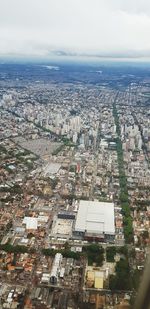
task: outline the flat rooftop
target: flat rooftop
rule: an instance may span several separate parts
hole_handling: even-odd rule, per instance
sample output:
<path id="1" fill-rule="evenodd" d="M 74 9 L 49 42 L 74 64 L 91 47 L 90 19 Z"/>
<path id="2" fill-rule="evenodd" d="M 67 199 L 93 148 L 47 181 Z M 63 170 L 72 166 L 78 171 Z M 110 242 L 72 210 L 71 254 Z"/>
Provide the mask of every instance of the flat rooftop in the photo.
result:
<path id="1" fill-rule="evenodd" d="M 61 166 L 61 164 L 57 163 L 49 163 L 43 168 L 44 174 L 45 177 L 51 175 L 55 175 L 59 170 Z"/>
<path id="2" fill-rule="evenodd" d="M 24 217 L 23 221 L 23 225 L 24 223 L 26 225 L 26 229 L 31 229 L 36 230 L 38 226 L 38 222 L 37 218 L 31 217 Z"/>
<path id="3" fill-rule="evenodd" d="M 52 234 L 58 236 L 62 236 L 60 235 L 66 236 L 64 235 L 68 236 L 72 234 L 72 230 L 73 220 L 64 219 L 60 219 L 58 218 L 54 220 L 54 223 L 52 229 Z"/>
<path id="4" fill-rule="evenodd" d="M 81 200 L 79 206 L 75 227 L 75 231 L 78 232 L 83 232 L 98 234 L 107 234 L 114 235 L 115 233 L 115 229 L 114 208 L 114 203 L 108 202 L 87 201 Z"/>

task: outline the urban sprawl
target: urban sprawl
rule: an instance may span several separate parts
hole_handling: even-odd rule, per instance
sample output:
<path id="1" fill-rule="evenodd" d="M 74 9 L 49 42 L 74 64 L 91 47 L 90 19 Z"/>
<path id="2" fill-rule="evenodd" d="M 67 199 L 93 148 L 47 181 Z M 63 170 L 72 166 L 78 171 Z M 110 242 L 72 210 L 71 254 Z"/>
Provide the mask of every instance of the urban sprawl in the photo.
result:
<path id="1" fill-rule="evenodd" d="M 27 82 L 24 77 L 10 77 L 2 71 L 0 77 L 0 308 L 12 308 L 37 309 L 56 308 L 60 309 L 97 308 L 129 308 L 134 301 L 141 278 L 148 253 L 150 225 L 150 78 L 146 77 L 138 79 L 131 76 L 127 85 L 121 84 L 123 77 L 119 75 L 117 87 L 110 84 L 110 78 L 99 84 L 74 80 L 70 82 L 66 81 L 40 80 L 34 78 Z M 51 74 L 61 74 L 59 67 L 48 66 L 42 69 Z M 103 71 L 96 71 L 96 76 L 103 76 Z"/>

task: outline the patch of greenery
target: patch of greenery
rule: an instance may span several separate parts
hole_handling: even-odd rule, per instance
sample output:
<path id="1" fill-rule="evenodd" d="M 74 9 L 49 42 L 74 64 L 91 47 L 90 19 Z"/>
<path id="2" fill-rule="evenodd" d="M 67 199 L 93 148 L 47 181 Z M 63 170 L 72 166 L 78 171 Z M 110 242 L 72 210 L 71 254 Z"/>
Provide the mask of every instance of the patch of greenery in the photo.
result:
<path id="1" fill-rule="evenodd" d="M 52 155 L 56 155 L 63 150 L 64 146 L 64 144 L 61 145 L 57 148 L 55 148 L 57 149 L 53 151 Z"/>
<path id="2" fill-rule="evenodd" d="M 131 278 L 130 273 L 130 269 L 128 261 L 129 260 L 121 259 L 120 260 L 116 265 L 115 269 L 116 275 L 111 275 L 109 279 L 109 285 L 111 290 L 131 290 L 132 288 Z"/>
<path id="3" fill-rule="evenodd" d="M 6 155 L 7 151 L 6 148 L 4 146 L 0 145 L 0 153 L 5 153 Z"/>
<path id="4" fill-rule="evenodd" d="M 97 266 L 102 266 L 104 259 L 104 251 L 103 247 L 98 245 L 99 244 L 92 244 L 84 247 L 83 248 L 83 254 L 84 252 L 87 257 L 89 266 L 90 265 L 93 265 L 94 262 Z"/>
<path id="5" fill-rule="evenodd" d="M 18 184 L 14 184 L 14 186 L 12 187 L 2 187 L 0 188 L 0 192 L 8 192 L 12 194 L 22 194 L 23 193 L 22 189 Z"/>
<path id="6" fill-rule="evenodd" d="M 3 245 L 0 245 L 0 250 L 2 250 L 9 253 L 26 253 L 28 252 L 28 248 L 25 246 L 20 245 L 14 246 L 9 243 L 7 243 Z"/>
<path id="7" fill-rule="evenodd" d="M 127 246 L 123 246 L 121 247 L 117 247 L 116 250 L 117 253 L 122 254 L 127 258 L 128 256 L 128 250 Z"/>
<path id="8" fill-rule="evenodd" d="M 77 252 L 73 252 L 68 249 L 61 250 L 49 249 L 42 249 L 42 253 L 46 256 L 51 256 L 53 257 L 57 254 L 55 253 L 60 253 L 64 256 L 62 257 L 68 258 L 72 258 L 76 260 L 79 260 L 81 256 L 81 254 Z"/>
<path id="9" fill-rule="evenodd" d="M 132 270 L 129 264 L 128 259 L 129 258 L 124 258 L 126 259 L 120 259 L 119 263 L 118 261 L 115 268 L 116 275 L 110 275 L 109 282 L 109 286 L 111 290 L 138 290 L 141 278 L 142 273 L 138 270 Z"/>
<path id="10" fill-rule="evenodd" d="M 107 247 L 106 250 L 106 256 L 107 262 L 114 262 L 114 257 L 116 254 L 116 247 Z"/>
<path id="11" fill-rule="evenodd" d="M 120 193 L 120 200 L 122 208 L 122 212 L 124 217 L 123 224 L 124 222 L 124 234 L 126 242 L 127 243 L 131 243 L 133 240 L 133 232 L 132 219 L 130 209 L 128 194 L 127 181 L 125 173 L 124 166 L 123 152 L 121 138 L 120 140 L 121 133 L 119 121 L 119 118 L 116 106 L 116 104 L 114 104 L 113 107 L 113 113 L 115 121 L 116 126 L 116 130 L 118 137 L 116 140 L 117 149 L 118 163 L 119 173 Z"/>
<path id="12" fill-rule="evenodd" d="M 71 167 L 70 165 L 69 172 L 76 172 L 76 166 L 72 165 Z"/>

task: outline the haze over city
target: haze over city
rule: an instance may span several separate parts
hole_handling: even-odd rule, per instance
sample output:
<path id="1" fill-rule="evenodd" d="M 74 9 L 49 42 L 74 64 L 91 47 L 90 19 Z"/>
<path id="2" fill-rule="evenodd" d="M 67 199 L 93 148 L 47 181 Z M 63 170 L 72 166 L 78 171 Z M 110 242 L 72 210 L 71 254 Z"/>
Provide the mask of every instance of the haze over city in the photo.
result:
<path id="1" fill-rule="evenodd" d="M 149 0 L 83 0 L 21 0 L 0 0 L 0 57 L 23 57 L 28 58 L 32 57 L 49 59 L 55 56 L 93 56 L 113 58 L 150 59 L 150 42 L 149 38 L 150 30 L 150 4 Z"/>

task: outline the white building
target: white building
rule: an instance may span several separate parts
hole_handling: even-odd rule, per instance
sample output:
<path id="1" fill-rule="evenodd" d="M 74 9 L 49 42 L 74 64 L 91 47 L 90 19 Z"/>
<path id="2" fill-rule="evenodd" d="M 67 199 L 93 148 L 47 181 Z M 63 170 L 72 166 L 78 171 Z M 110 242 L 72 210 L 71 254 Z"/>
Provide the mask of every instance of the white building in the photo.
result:
<path id="1" fill-rule="evenodd" d="M 26 227 L 27 230 L 37 230 L 38 226 L 38 222 L 37 218 L 33 217 L 24 217 L 23 222 L 22 222 Z"/>
<path id="2" fill-rule="evenodd" d="M 53 263 L 51 272 L 50 277 L 50 282 L 54 284 L 57 284 L 58 277 L 60 272 L 61 267 L 62 255 L 61 253 L 57 253 L 55 256 Z"/>
<path id="3" fill-rule="evenodd" d="M 107 202 L 87 201 L 81 200 L 79 206 L 75 225 L 75 229 L 74 231 L 75 235 L 83 237 L 85 239 L 95 240 L 102 241 L 113 241 L 115 237 L 115 228 L 114 207 L 114 203 Z"/>

